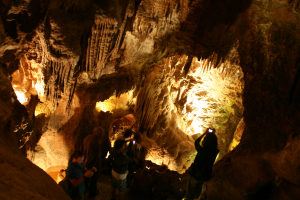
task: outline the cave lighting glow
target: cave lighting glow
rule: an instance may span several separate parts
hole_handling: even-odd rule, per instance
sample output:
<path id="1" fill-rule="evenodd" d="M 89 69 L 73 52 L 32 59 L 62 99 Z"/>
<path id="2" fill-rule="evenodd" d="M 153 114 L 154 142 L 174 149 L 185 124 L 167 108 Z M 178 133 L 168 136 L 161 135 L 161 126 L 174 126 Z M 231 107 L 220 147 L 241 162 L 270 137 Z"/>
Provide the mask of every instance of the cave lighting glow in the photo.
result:
<path id="1" fill-rule="evenodd" d="M 196 135 L 191 138 L 196 138 L 201 134 L 209 127 L 214 127 L 221 138 L 226 133 L 229 124 L 234 122 L 230 117 L 235 115 L 235 111 L 242 107 L 242 95 L 244 83 L 243 80 L 243 74 L 240 66 L 230 63 L 226 61 L 216 68 L 207 59 L 203 59 L 194 58 L 186 76 L 178 78 L 172 74 L 175 80 L 165 81 L 166 89 L 168 86 L 174 88 L 171 93 L 169 87 L 165 95 L 167 108 L 176 114 L 176 123 L 177 127 L 167 126 L 168 132 L 175 132 L 176 128 L 181 130 L 188 135 Z M 156 144 L 152 144 L 148 151 L 145 159 L 149 160 L 157 165 L 166 165 L 169 170 L 184 173 L 189 165 L 196 155 L 189 143 L 185 144 L 184 142 L 179 145 L 178 155 L 182 155 L 180 151 L 182 149 L 189 151 L 189 155 L 179 162 L 175 156 L 174 160 L 174 153 L 172 148 L 164 148 Z M 180 59 L 175 65 L 184 66 L 184 59 Z M 167 59 L 164 65 L 172 66 L 176 70 Z M 182 165 L 181 162 L 185 162 L 187 165 Z M 165 115 L 171 119 L 171 117 L 167 116 L 170 112 Z"/>
<path id="2" fill-rule="evenodd" d="M 106 160 L 109 156 L 110 154 L 108 150 L 106 157 L 105 156 Z"/>
<path id="3" fill-rule="evenodd" d="M 69 150 L 65 140 L 64 136 L 60 135 L 54 130 L 51 129 L 45 132 L 41 137 L 34 150 L 27 151 L 27 157 L 31 162 L 39 167 L 43 170 L 54 179 L 57 183 L 61 180 L 59 171 L 67 169 L 69 157 Z"/>
<path id="4" fill-rule="evenodd" d="M 35 110 L 35 116 L 37 116 L 41 114 L 45 114 L 45 117 L 47 117 L 51 115 L 51 111 L 47 103 L 47 102 L 43 103 L 38 103 Z"/>
<path id="5" fill-rule="evenodd" d="M 27 99 L 26 96 L 24 92 L 18 91 L 15 90 L 15 95 L 16 93 L 17 98 L 21 104 L 23 104 L 27 102 L 28 101 L 28 97 Z"/>
<path id="6" fill-rule="evenodd" d="M 43 66 L 39 64 L 38 64 L 34 61 L 33 60 L 29 61 L 32 70 L 31 75 L 33 77 L 32 82 L 32 88 L 36 88 L 35 89 L 40 100 L 40 101 L 44 102 L 45 100 L 44 92 L 45 88 L 45 85 L 43 71 Z"/>
<path id="7" fill-rule="evenodd" d="M 190 70 L 188 75 L 190 79 L 195 80 L 196 84 L 193 84 L 193 87 L 186 91 L 187 97 L 187 101 L 185 105 L 185 114 L 187 126 L 187 134 L 192 135 L 202 133 L 206 130 L 206 128 L 220 124 L 220 120 L 226 121 L 234 110 L 232 107 L 238 97 L 238 92 L 242 91 L 242 84 L 239 80 L 239 75 L 241 71 L 239 71 L 239 66 L 234 66 L 237 70 L 233 72 L 230 76 L 225 75 L 222 67 L 218 68 L 210 67 L 209 70 L 203 70 L 203 67 L 198 67 L 203 65 L 207 60 L 202 60 L 194 59 Z M 208 65 L 212 65 L 209 62 Z"/>
<path id="8" fill-rule="evenodd" d="M 98 112 L 102 111 L 105 112 L 109 112 L 113 113 L 114 110 L 120 109 L 124 109 L 124 110 L 128 109 L 129 105 L 134 105 L 136 102 L 136 96 L 134 99 L 133 94 L 133 90 L 130 90 L 129 92 L 121 94 L 118 98 L 116 95 L 117 94 L 115 94 L 108 99 L 102 102 L 100 101 L 96 103 L 96 107 L 95 108 Z"/>
<path id="9" fill-rule="evenodd" d="M 11 76 L 12 78 L 12 82 L 11 80 L 12 85 L 17 97 L 21 104 L 25 105 L 30 102 L 31 96 L 32 95 L 38 95 L 39 100 L 43 102 L 45 101 L 44 91 L 45 87 L 44 77 L 43 72 L 43 65 L 39 64 L 32 60 L 27 60 L 26 56 L 22 57 L 20 61 L 19 69 L 14 72 Z"/>

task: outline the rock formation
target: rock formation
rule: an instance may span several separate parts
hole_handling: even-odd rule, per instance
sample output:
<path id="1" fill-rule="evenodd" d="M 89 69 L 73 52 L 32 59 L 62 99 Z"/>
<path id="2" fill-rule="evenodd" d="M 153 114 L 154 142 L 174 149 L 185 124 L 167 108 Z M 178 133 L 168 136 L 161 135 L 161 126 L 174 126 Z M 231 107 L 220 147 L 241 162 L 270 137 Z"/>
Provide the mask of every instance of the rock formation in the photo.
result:
<path id="1" fill-rule="evenodd" d="M 1 134 L 0 143 L 0 153 L 1 157 L 0 161 L 1 175 L 1 186 L 3 190 L 0 194 L 0 199 L 69 199 L 63 190 L 57 186 L 53 179 L 48 176 L 43 170 L 33 164 L 24 156 L 18 148 L 21 147 L 28 141 L 32 131 L 32 126 L 30 130 L 30 120 L 27 112 L 24 106 L 19 103 L 14 95 L 12 86 L 8 77 L 8 71 L 1 66 L 0 71 L 0 77 L 1 86 L 0 91 L 1 95 L 0 102 L 1 102 L 0 111 L 1 120 L 0 127 Z"/>

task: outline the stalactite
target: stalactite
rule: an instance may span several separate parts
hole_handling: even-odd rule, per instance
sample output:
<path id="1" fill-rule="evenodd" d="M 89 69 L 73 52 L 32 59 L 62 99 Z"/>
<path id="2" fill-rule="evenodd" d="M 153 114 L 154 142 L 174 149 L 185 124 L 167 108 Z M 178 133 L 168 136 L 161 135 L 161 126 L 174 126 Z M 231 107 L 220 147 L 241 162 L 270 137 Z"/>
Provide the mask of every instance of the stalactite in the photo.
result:
<path id="1" fill-rule="evenodd" d="M 86 69 L 86 73 L 87 72 L 89 71 L 90 59 L 91 61 L 90 56 L 90 51 L 89 53 L 90 45 L 90 38 L 88 38 L 87 55 L 86 53 L 86 64 L 85 62 L 86 66 L 85 65 Z"/>
<path id="2" fill-rule="evenodd" d="M 290 0 L 289 3 L 292 4 L 293 9 L 296 13 L 300 8 L 300 0 Z"/>
<path id="3" fill-rule="evenodd" d="M 71 87 L 71 83 L 73 79 L 74 67 L 75 69 L 76 62 L 71 63 L 70 61 L 62 61 L 58 62 L 56 61 L 50 60 L 47 65 L 48 66 L 50 71 L 52 72 L 48 82 L 47 87 L 48 92 L 47 92 L 49 100 L 53 103 L 54 108 L 56 108 L 62 96 L 60 95 L 65 95 L 69 96 L 71 91 L 67 90 Z"/>

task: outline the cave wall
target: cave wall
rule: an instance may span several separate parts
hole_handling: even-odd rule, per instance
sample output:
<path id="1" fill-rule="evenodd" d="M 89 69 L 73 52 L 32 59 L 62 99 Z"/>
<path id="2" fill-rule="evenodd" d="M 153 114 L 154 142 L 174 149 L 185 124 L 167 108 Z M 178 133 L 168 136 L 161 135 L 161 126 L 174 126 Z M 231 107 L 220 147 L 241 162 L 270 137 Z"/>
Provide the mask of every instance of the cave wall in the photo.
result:
<path id="1" fill-rule="evenodd" d="M 297 96 L 299 61 L 299 19 L 298 5 L 296 1 L 253 1 L 251 5 L 237 20 L 235 26 L 241 28 L 237 33 L 244 32 L 244 34 L 235 34 L 240 43 L 239 52 L 241 56 L 241 63 L 245 76 L 245 87 L 243 96 L 245 129 L 240 143 L 232 153 L 225 156 L 223 160 L 216 164 L 214 172 L 214 177 L 208 184 L 208 199 L 215 199 L 221 196 L 225 199 L 232 199 L 233 194 L 238 199 L 295 199 L 299 194 L 299 164 L 297 156 L 299 147 L 294 146 L 298 139 L 298 128 L 299 114 Z"/>
<path id="2" fill-rule="evenodd" d="M 0 173 L 2 191 L 0 194 L 0 199 L 69 199 L 66 193 L 41 169 L 28 160 L 24 154 L 19 149 L 20 145 L 24 144 L 24 141 L 18 141 L 17 138 L 21 136 L 15 131 L 15 127 L 19 127 L 22 123 L 22 119 L 26 121 L 28 114 L 24 106 L 19 103 L 14 95 L 13 89 L 9 79 L 7 69 L 0 67 L 0 77 L 1 86 L 0 90 L 1 96 L 0 100 L 1 104 L 0 110 L 1 116 L 0 130 L 1 134 L 0 141 L 0 153 L 1 157 L 0 161 L 1 175 Z M 16 100 L 19 105 L 19 108 L 13 105 Z M 22 107 L 26 114 L 22 113 L 20 107 Z M 29 136 L 27 135 L 23 135 L 25 139 Z M 23 122 L 25 129 L 27 124 Z M 21 118 L 21 121 L 17 120 Z"/>

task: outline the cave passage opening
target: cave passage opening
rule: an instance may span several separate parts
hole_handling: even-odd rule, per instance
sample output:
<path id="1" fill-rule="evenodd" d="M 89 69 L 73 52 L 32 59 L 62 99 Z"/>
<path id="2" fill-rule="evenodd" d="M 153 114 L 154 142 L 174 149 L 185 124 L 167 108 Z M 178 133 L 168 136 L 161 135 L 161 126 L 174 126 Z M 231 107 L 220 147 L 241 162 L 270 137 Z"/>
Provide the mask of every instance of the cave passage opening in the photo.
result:
<path id="1" fill-rule="evenodd" d="M 209 59 L 199 59 L 194 57 L 187 73 L 186 70 L 188 56 L 175 56 L 163 60 L 154 70 L 145 77 L 143 85 L 137 93 L 135 88 L 117 96 L 115 93 L 109 98 L 103 101 L 98 101 L 92 109 L 93 116 L 100 118 L 105 113 L 111 116 L 103 123 L 110 124 L 104 128 L 111 135 L 112 123 L 119 118 L 128 118 L 130 122 L 124 127 L 124 119 L 116 122 L 123 124 L 117 126 L 122 129 L 135 125 L 135 131 L 144 130 L 143 134 L 146 138 L 143 144 L 148 151 L 146 159 L 158 165 L 165 165 L 171 170 L 183 173 L 188 169 L 195 155 L 192 142 L 198 137 L 209 127 L 216 128 L 220 153 L 219 160 L 237 146 L 241 138 L 242 130 L 235 134 L 237 127 L 243 125 L 243 107 L 242 98 L 244 86 L 243 71 L 239 65 L 226 62 L 220 64 L 216 68 Z M 41 130 L 35 149 L 28 150 L 28 157 L 31 161 L 49 174 L 56 181 L 62 180 L 60 170 L 66 169 L 70 148 L 62 137 L 68 134 L 60 134 L 64 129 L 53 129 L 69 122 L 75 117 L 61 117 L 64 121 L 59 121 L 59 115 L 67 114 L 60 107 L 56 108 L 37 91 L 39 100 L 35 107 L 35 125 L 43 123 L 45 131 Z M 28 109 L 30 98 L 24 102 L 24 94 L 30 95 L 38 82 L 43 83 L 43 75 L 38 67 L 32 68 L 33 64 L 22 61 L 18 70 L 12 79 L 13 87 L 20 102 Z M 149 115 L 152 121 L 145 121 L 139 112 L 139 108 L 143 101 L 151 101 L 148 109 L 143 108 L 144 116 Z M 164 143 L 168 140 L 179 144 L 173 144 L 169 141 L 169 146 Z M 121 130 L 113 130 L 121 134 Z M 179 158 L 186 155 L 186 159 Z M 80 123 L 76 126 L 85 126 Z M 65 103 L 62 98 L 61 104 Z M 183 142 L 190 142 L 189 144 Z"/>

